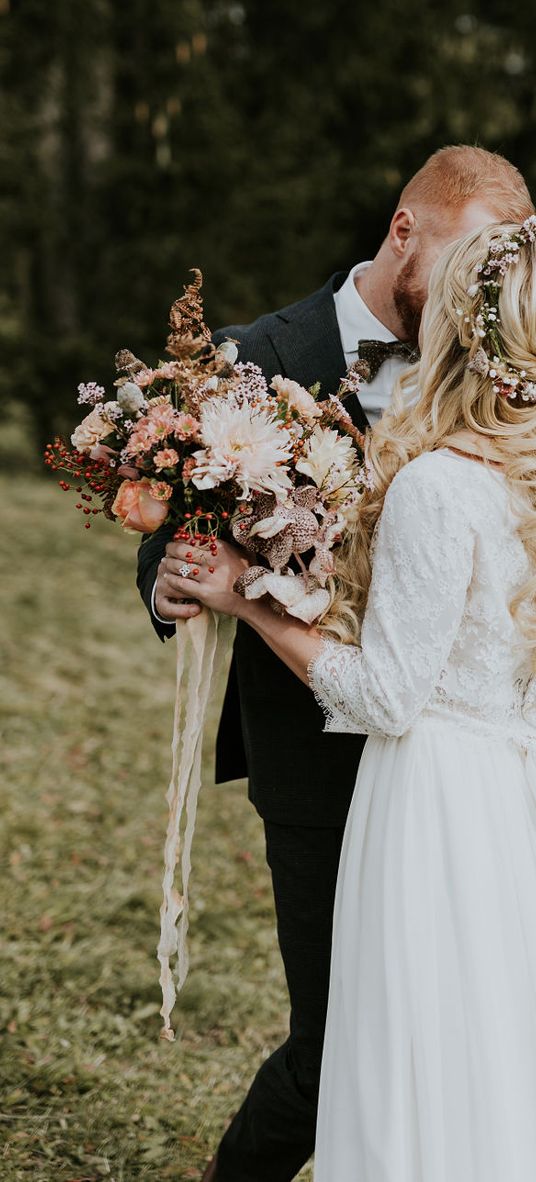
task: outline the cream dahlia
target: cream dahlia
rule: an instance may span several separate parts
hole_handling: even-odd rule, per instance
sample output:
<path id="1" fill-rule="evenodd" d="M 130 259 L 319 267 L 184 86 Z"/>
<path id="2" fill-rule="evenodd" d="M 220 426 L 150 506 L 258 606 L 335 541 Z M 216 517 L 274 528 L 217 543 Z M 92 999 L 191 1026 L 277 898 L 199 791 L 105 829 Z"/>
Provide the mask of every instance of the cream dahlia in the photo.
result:
<path id="1" fill-rule="evenodd" d="M 201 424 L 200 436 L 206 447 L 194 453 L 196 467 L 192 475 L 193 484 L 200 489 L 212 488 L 229 479 L 235 479 L 241 489 L 241 499 L 248 497 L 251 492 L 273 492 L 278 500 L 283 500 L 292 485 L 288 473 L 288 462 L 292 455 L 292 442 L 290 434 L 272 415 L 268 409 L 245 402 L 239 404 L 233 397 L 210 400 L 203 403 L 200 414 Z"/>
<path id="2" fill-rule="evenodd" d="M 324 488 L 327 492 L 335 491 L 356 476 L 356 453 L 350 438 L 341 435 L 335 430 L 317 425 L 305 444 L 302 455 L 296 464 L 297 470 L 310 477 L 318 488 Z"/>

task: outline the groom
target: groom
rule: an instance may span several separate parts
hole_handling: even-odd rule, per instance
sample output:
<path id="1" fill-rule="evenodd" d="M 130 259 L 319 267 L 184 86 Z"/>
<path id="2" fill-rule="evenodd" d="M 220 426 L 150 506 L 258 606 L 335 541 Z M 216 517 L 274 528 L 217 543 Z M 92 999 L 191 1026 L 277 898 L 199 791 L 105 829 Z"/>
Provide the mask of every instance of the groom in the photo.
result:
<path id="1" fill-rule="evenodd" d="M 323 733 L 324 718 L 311 693 L 245 624 L 239 624 L 217 743 L 217 778 L 220 782 L 248 775 L 250 797 L 264 823 L 267 857 L 272 875 L 280 947 L 285 968 L 291 1005 L 289 1038 L 262 1065 L 203 1178 L 208 1182 L 290 1182 L 313 1152 L 319 1078 L 328 989 L 333 904 L 342 837 L 365 736 Z M 386 237 L 373 261 L 332 276 L 318 293 L 245 326 L 233 326 L 215 333 L 216 344 L 230 336 L 239 342 L 239 360 L 258 364 L 269 382 L 277 372 L 308 386 L 320 380 L 323 394 L 334 393 L 349 365 L 359 357 L 369 362 L 370 381 L 345 403 L 359 429 L 377 421 L 390 400 L 393 384 L 414 353 L 431 268 L 446 244 L 485 224 L 497 221 L 522 222 L 534 209 L 521 174 L 506 160 L 477 147 L 457 146 L 437 151 L 404 188 Z M 138 585 L 160 639 L 173 635 L 175 620 L 195 614 L 200 608 L 180 602 L 174 581 L 179 565 L 171 529 L 165 526 L 142 543 L 139 553 Z"/>

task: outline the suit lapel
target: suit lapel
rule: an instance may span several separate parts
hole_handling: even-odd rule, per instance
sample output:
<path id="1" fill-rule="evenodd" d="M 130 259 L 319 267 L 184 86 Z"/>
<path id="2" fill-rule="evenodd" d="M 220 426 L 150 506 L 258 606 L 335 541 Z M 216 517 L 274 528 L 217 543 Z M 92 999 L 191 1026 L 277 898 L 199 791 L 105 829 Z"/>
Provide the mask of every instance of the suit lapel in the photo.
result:
<path id="1" fill-rule="evenodd" d="M 306 301 L 277 313 L 269 334 L 273 346 L 280 360 L 283 374 L 308 388 L 318 380 L 321 384 L 321 397 L 336 393 L 341 379 L 347 370 L 336 314 L 333 295 L 347 276 L 339 272 L 331 278 L 325 286 Z M 345 400 L 345 405 L 357 427 L 364 431 L 368 425 L 368 421 L 356 395 Z"/>

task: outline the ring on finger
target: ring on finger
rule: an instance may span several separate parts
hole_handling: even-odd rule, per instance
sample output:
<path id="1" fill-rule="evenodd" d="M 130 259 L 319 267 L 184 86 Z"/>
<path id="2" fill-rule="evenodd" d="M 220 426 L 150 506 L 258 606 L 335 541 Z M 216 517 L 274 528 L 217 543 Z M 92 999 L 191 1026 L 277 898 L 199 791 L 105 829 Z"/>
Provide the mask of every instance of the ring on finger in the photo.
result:
<path id="1" fill-rule="evenodd" d="M 191 567 L 185 563 L 180 566 L 178 573 L 179 576 L 185 579 L 191 576 Z"/>

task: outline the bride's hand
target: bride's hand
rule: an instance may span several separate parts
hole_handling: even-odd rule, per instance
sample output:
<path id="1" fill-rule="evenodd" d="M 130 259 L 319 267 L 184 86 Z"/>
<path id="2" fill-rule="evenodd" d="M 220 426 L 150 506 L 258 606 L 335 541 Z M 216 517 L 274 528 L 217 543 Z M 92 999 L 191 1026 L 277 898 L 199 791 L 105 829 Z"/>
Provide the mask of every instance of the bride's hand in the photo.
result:
<path id="1" fill-rule="evenodd" d="M 233 591 L 233 586 L 237 578 L 249 566 L 249 560 L 237 546 L 218 540 L 211 547 L 209 543 L 190 543 L 181 541 L 174 544 L 174 557 L 165 557 L 162 561 L 163 575 L 172 597 L 193 599 L 216 612 L 238 616 L 245 604 L 244 598 Z"/>

